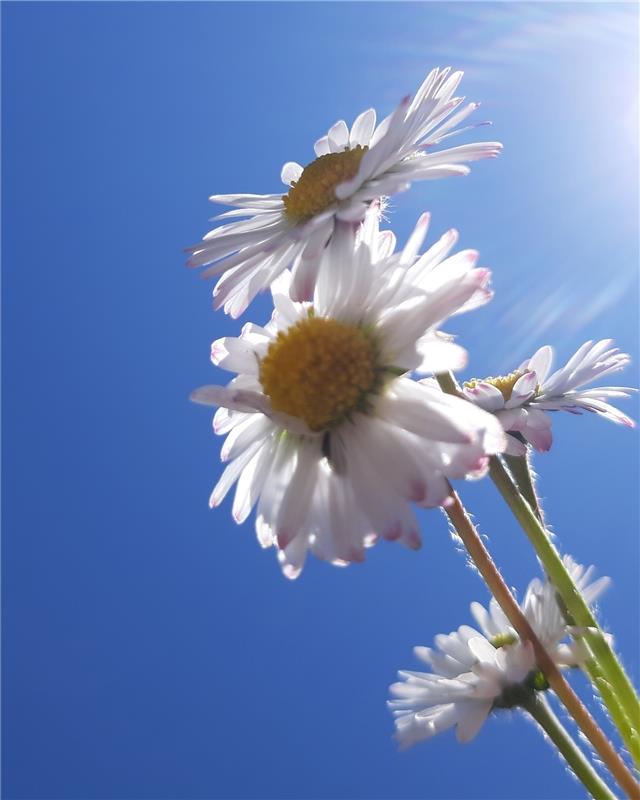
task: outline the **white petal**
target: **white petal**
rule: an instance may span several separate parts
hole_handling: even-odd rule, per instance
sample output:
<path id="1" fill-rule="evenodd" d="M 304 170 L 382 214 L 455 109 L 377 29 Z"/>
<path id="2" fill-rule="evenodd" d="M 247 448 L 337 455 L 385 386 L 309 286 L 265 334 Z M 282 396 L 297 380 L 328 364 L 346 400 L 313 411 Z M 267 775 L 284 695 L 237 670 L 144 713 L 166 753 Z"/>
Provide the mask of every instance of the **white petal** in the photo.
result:
<path id="1" fill-rule="evenodd" d="M 325 246 L 333 230 L 334 222 L 331 220 L 311 234 L 301 254 L 294 267 L 293 276 L 290 292 L 291 299 L 300 302 L 312 300 L 319 270 Z"/>
<path id="2" fill-rule="evenodd" d="M 257 414 L 248 417 L 246 421 L 240 425 L 235 426 L 227 437 L 221 450 L 221 459 L 223 462 L 237 458 L 240 454 L 256 441 L 264 440 L 268 432 L 273 429 L 273 425 L 268 418 Z"/>
<path id="3" fill-rule="evenodd" d="M 296 465 L 282 498 L 275 525 L 279 547 L 285 549 L 298 533 L 303 531 L 303 525 L 309 513 L 311 496 L 317 481 L 317 470 L 321 457 L 320 449 L 310 445 L 298 447 Z"/>
<path id="4" fill-rule="evenodd" d="M 480 662 L 490 664 L 490 665 L 495 663 L 496 651 L 486 638 L 478 636 L 469 640 L 468 645 L 471 651 Z"/>
<path id="5" fill-rule="evenodd" d="M 229 337 L 224 337 L 213 342 L 211 349 L 211 359 L 214 364 L 224 369 L 239 373 L 258 375 L 259 361 L 254 348 L 246 341 L 241 338 Z"/>
<path id="6" fill-rule="evenodd" d="M 314 149 L 317 157 L 327 154 L 331 152 L 328 136 L 325 135 L 317 140 L 314 145 Z"/>
<path id="7" fill-rule="evenodd" d="M 402 252 L 400 263 L 404 265 L 412 265 L 424 241 L 429 227 L 430 217 L 430 213 L 423 213 L 420 217 L 405 247 Z"/>
<path id="8" fill-rule="evenodd" d="M 464 387 L 463 392 L 470 400 L 485 410 L 492 412 L 498 411 L 504 407 L 504 398 L 501 392 L 492 384 L 483 381 L 479 381 L 472 387 Z"/>
<path id="9" fill-rule="evenodd" d="M 388 310 L 383 319 L 379 322 L 378 329 L 385 357 L 389 359 L 387 363 L 401 367 L 405 366 L 404 356 L 408 352 L 413 363 L 406 366 L 413 367 L 415 363 L 416 344 L 418 340 L 426 331 L 429 323 L 424 321 L 431 309 L 429 298 L 424 295 L 416 295 Z"/>
<path id="10" fill-rule="evenodd" d="M 275 432 L 271 437 L 266 438 L 263 445 L 240 475 L 237 485 L 232 510 L 232 516 L 237 524 L 243 523 L 249 515 L 259 497 L 269 472 L 275 448 L 274 439 Z"/>
<path id="11" fill-rule="evenodd" d="M 342 152 L 348 147 L 349 139 L 349 132 L 346 124 L 344 120 L 339 120 L 331 127 L 327 135 L 331 152 Z"/>
<path id="12" fill-rule="evenodd" d="M 229 409 L 247 412 L 260 411 L 264 413 L 270 413 L 270 405 L 267 398 L 258 392 L 217 386 L 204 386 L 192 392 L 190 398 L 193 402 L 205 405 L 214 406 L 223 406 Z"/>
<path id="13" fill-rule="evenodd" d="M 527 413 L 526 422 L 521 434 L 531 443 L 534 448 L 540 452 L 545 452 L 550 449 L 552 442 L 551 420 L 545 413 L 534 408 L 530 408 Z"/>
<path id="14" fill-rule="evenodd" d="M 298 181 L 303 171 L 303 167 L 299 164 L 295 162 L 286 162 L 283 166 L 281 173 L 281 180 L 285 185 L 290 186 Z"/>
<path id="15" fill-rule="evenodd" d="M 351 202 L 346 205 L 340 206 L 336 212 L 337 219 L 347 222 L 359 222 L 363 220 L 368 210 L 368 206 L 366 203 L 358 202 Z"/>
<path id="16" fill-rule="evenodd" d="M 415 368 L 417 372 L 426 373 L 441 373 L 449 370 L 454 371 L 461 370 L 467 365 L 468 357 L 467 351 L 461 346 L 449 341 L 430 338 L 418 343 L 418 351 L 423 360 Z"/>
<path id="17" fill-rule="evenodd" d="M 509 455 L 516 456 L 522 456 L 526 455 L 527 451 L 527 446 L 513 436 L 513 435 L 509 434 L 507 436 L 507 444 L 506 448 L 504 452 Z"/>
<path id="18" fill-rule="evenodd" d="M 470 741 L 477 735 L 488 715 L 491 709 L 492 704 L 490 700 L 488 701 L 470 701 L 464 704 L 464 711 L 461 707 L 463 703 L 459 703 L 460 717 L 457 725 L 456 732 L 457 740 L 462 743 L 466 743 Z"/>
<path id="19" fill-rule="evenodd" d="M 374 109 L 369 109 L 359 115 L 354 122 L 351 129 L 349 141 L 349 147 L 353 148 L 357 146 L 369 146 L 372 135 L 375 128 L 376 117 L 376 113 Z"/>
<path id="20" fill-rule="evenodd" d="M 553 349 L 549 346 L 544 346 L 537 350 L 536 352 L 527 363 L 527 368 L 537 374 L 539 383 L 544 384 L 549 372 L 553 358 Z"/>
<path id="21" fill-rule="evenodd" d="M 509 409 L 519 407 L 532 397 L 535 391 L 538 381 L 536 372 L 528 372 L 518 378 L 514 385 L 509 400 L 505 402 L 505 408 Z"/>
<path id="22" fill-rule="evenodd" d="M 461 410 L 463 400 L 459 404 L 439 403 L 438 390 L 432 390 L 408 380 L 394 382 L 395 394 L 389 393 L 379 399 L 376 405 L 376 413 L 390 422 L 427 439 L 438 441 L 470 444 L 474 439 L 474 432 L 466 422 L 466 416 L 460 416 L 457 412 Z"/>
<path id="23" fill-rule="evenodd" d="M 504 631 L 496 624 L 492 617 L 480 603 L 476 602 L 472 602 L 470 607 L 472 614 L 480 627 L 483 633 L 489 638 L 496 636 Z"/>
<path id="24" fill-rule="evenodd" d="M 309 546 L 308 537 L 301 533 L 288 545 L 286 549 L 278 551 L 278 560 L 281 566 L 284 576 L 290 580 L 295 580 L 300 574 L 304 565 Z"/>
<path id="25" fill-rule="evenodd" d="M 209 499 L 209 504 L 211 508 L 218 506 L 224 499 L 226 495 L 244 469 L 250 462 L 261 446 L 261 442 L 255 442 L 249 447 L 225 468 Z"/>

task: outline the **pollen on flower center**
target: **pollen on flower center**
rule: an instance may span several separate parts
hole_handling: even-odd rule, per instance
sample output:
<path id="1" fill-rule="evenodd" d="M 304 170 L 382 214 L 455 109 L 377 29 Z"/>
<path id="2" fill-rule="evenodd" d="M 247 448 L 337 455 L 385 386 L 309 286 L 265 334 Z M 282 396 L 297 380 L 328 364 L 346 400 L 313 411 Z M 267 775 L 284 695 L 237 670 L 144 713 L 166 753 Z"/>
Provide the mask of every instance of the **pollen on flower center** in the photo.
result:
<path id="1" fill-rule="evenodd" d="M 499 390 L 503 396 L 505 402 L 510 399 L 515 385 L 519 378 L 528 372 L 528 370 L 521 371 L 517 370 L 505 376 L 482 378 L 482 382 L 491 384 Z M 480 379 L 474 379 L 464 383 L 466 388 L 474 388 Z"/>
<path id="2" fill-rule="evenodd" d="M 381 376 L 376 367 L 376 343 L 365 329 L 330 319 L 310 316 L 278 334 L 260 363 L 259 378 L 265 393 L 270 399 L 274 410 L 302 419 L 314 431 L 326 430 L 337 424 L 353 411 L 365 409 L 367 396 L 377 388 Z"/>
<path id="3" fill-rule="evenodd" d="M 298 181 L 293 183 L 288 193 L 283 198 L 286 216 L 294 223 L 304 222 L 327 208 L 336 201 L 335 188 L 340 184 L 352 178 L 357 174 L 361 160 L 368 148 L 359 145 L 354 148 L 337 153 L 329 153 L 319 157 L 305 167 Z"/>

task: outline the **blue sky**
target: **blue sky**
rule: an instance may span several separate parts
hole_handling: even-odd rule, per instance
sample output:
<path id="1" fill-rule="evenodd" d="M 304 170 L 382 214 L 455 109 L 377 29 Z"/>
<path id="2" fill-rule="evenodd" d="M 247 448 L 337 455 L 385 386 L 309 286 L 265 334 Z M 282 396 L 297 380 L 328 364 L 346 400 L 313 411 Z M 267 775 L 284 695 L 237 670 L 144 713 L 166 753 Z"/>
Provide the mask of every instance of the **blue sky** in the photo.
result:
<path id="1" fill-rule="evenodd" d="M 432 211 L 432 238 L 454 225 L 494 273 L 495 301 L 448 326 L 471 353 L 467 377 L 510 370 L 542 344 L 552 343 L 564 360 L 587 338 L 613 337 L 635 360 L 619 382 L 638 385 L 637 9 L 633 4 L 423 3 L 7 3 L 3 4 L 3 216 L 4 520 L 3 552 L 4 796 L 8 798 L 480 798 L 578 798 L 582 792 L 528 721 L 516 716 L 492 719 L 474 742 L 462 748 L 450 734 L 398 754 L 385 701 L 397 669 L 417 667 L 410 650 L 470 620 L 468 604 L 488 597 L 436 511 L 423 514 L 425 546 L 418 554 L 382 542 L 364 564 L 343 570 L 312 561 L 296 583 L 283 580 L 271 551 L 260 550 L 250 522 L 239 528 L 230 521 L 230 502 L 212 513 L 206 503 L 221 466 L 208 411 L 187 402 L 193 387 L 227 379 L 208 363 L 210 341 L 238 331 L 240 324 L 210 310 L 210 286 L 184 267 L 183 249 L 206 233 L 212 192 L 278 192 L 281 163 L 312 160 L 312 143 L 338 118 L 352 119 L 371 104 L 385 114 L 437 64 L 465 69 L 464 94 L 484 103 L 475 116 L 495 122 L 487 135 L 505 143 L 500 160 L 475 165 L 469 177 L 416 185 L 392 204 L 388 220 L 402 242 L 422 210 Z M 636 681 L 640 675 L 638 628 L 638 434 L 599 419 L 565 416 L 554 419 L 555 448 L 536 460 L 542 494 L 560 548 L 614 578 L 600 611 Z M 522 591 L 537 572 L 535 560 L 490 482 L 459 486 L 511 585 Z M 262 296 L 244 318 L 264 322 L 271 310 Z M 623 409 L 638 417 L 635 400 Z M 585 680 L 574 681 L 587 698 Z"/>

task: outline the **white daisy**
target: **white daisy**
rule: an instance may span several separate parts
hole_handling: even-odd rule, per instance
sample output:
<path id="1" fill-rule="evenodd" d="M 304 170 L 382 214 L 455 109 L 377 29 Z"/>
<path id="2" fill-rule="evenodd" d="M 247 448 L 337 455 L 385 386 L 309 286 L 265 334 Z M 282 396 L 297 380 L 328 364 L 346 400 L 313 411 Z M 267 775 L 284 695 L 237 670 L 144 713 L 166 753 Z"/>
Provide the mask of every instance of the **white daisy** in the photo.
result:
<path id="1" fill-rule="evenodd" d="M 286 272 L 271 286 L 276 311 L 268 326 L 245 325 L 240 338 L 225 338 L 212 344 L 213 363 L 238 374 L 228 387 L 208 386 L 193 392 L 194 401 L 220 407 L 214 418 L 215 432 L 228 435 L 222 450 L 222 460 L 230 461 L 211 496 L 210 505 L 217 506 L 237 480 L 233 515 L 238 524 L 245 520 L 257 502 L 257 535 L 263 547 L 276 546 L 285 575 L 297 577 L 309 549 L 321 559 L 341 564 L 364 559 L 364 549 L 379 537 L 400 541 L 412 548 L 420 547 L 418 525 L 409 503 L 429 508 L 448 502 L 448 479 L 485 471 L 488 454 L 502 450 L 506 438 L 496 418 L 462 399 L 413 381 L 406 373 L 458 368 L 466 362 L 466 352 L 436 330 L 448 316 L 486 300 L 488 272 L 474 267 L 475 258 L 464 252 L 442 261 L 442 241 L 416 261 L 413 253 L 427 226 L 423 216 L 403 253 L 391 254 L 392 238 L 378 233 L 374 209 L 363 226 L 339 222 L 324 258 L 312 305 L 290 300 L 290 272 Z"/>
<path id="2" fill-rule="evenodd" d="M 548 684 L 538 669 L 530 642 L 523 644 L 493 597 L 487 610 L 479 603 L 471 603 L 471 611 L 481 631 L 465 625 L 449 635 L 440 635 L 435 638 L 436 649 L 418 647 L 414 649 L 415 655 L 432 669 L 430 673 L 402 671 L 398 673 L 402 681 L 391 685 L 390 690 L 395 699 L 388 703 L 395 717 L 396 737 L 404 748 L 455 726 L 458 740 L 465 743 L 474 737 L 491 711 L 526 704 L 534 692 L 548 689 Z M 534 631 L 558 667 L 577 666 L 588 656 L 579 642 L 564 643 L 571 630 L 566 624 L 558 604 L 554 587 L 548 582 L 535 579 L 529 584 L 522 608 Z M 588 603 L 593 603 L 610 582 L 604 577 L 591 583 L 593 567 L 585 569 L 566 556 L 563 561 Z"/>
<path id="3" fill-rule="evenodd" d="M 395 111 L 376 126 L 376 113 L 372 108 L 359 115 L 350 129 L 343 120 L 338 121 L 314 146 L 317 158 L 305 167 L 293 162 L 284 165 L 280 177 L 288 189 L 286 195 L 213 195 L 210 200 L 236 208 L 213 219 L 233 220 L 212 230 L 192 250 L 189 266 L 213 265 L 202 274 L 209 276 L 225 273 L 214 289 L 215 306 L 237 318 L 260 290 L 266 289 L 283 270 L 290 266 L 293 270 L 292 299 L 311 300 L 323 249 L 332 235 L 337 220 L 360 221 L 373 200 L 405 190 L 413 180 L 434 179 L 451 175 L 465 175 L 470 171 L 465 162 L 496 156 L 502 147 L 498 142 L 468 144 L 435 152 L 427 151 L 459 130 L 454 129 L 478 106 L 473 102 L 456 111 L 465 98 L 453 96 L 463 72 L 433 69 L 412 100 L 407 96 Z"/>
<path id="4" fill-rule="evenodd" d="M 454 727 L 459 742 L 469 742 L 475 737 L 493 708 L 514 706 L 531 692 L 535 691 L 535 662 L 531 645 L 494 646 L 488 639 L 469 626 L 462 626 L 454 633 L 436 636 L 435 643 L 438 650 L 417 646 L 413 653 L 433 670 L 429 672 L 399 671 L 401 681 L 390 686 L 390 692 L 396 698 L 388 702 L 395 719 L 396 732 L 395 737 L 403 748 Z"/>
<path id="5" fill-rule="evenodd" d="M 585 659 L 587 655 L 579 640 L 567 642 L 568 637 L 577 631 L 568 625 L 561 610 L 556 589 L 549 581 L 536 578 L 531 581 L 527 589 L 522 605 L 524 613 L 536 635 L 556 664 L 560 667 L 578 667 Z M 471 610 L 475 620 L 483 634 L 493 642 L 515 642 L 518 637 L 497 602 L 493 597 L 487 610 L 477 602 L 471 603 Z M 595 570 L 593 566 L 586 568 L 574 561 L 571 556 L 565 555 L 563 562 L 576 587 L 589 605 L 593 605 L 610 583 L 610 577 L 603 577 L 593 580 Z"/>
<path id="6" fill-rule="evenodd" d="M 495 414 L 500 420 L 505 430 L 518 435 L 509 437 L 509 453 L 521 456 L 525 451 L 524 439 L 539 451 L 549 451 L 552 441 L 550 411 L 567 411 L 574 414 L 591 411 L 614 422 L 634 427 L 635 422 L 606 401 L 615 398 L 627 398 L 634 389 L 611 386 L 580 389 L 583 385 L 612 372 L 617 372 L 629 364 L 631 357 L 612 346 L 612 340 L 608 339 L 594 343 L 590 341 L 584 343 L 562 368 L 549 375 L 553 354 L 552 347 L 542 347 L 529 359 L 525 360 L 515 372 L 503 377 L 468 381 L 463 388 L 464 395 L 477 405 Z"/>

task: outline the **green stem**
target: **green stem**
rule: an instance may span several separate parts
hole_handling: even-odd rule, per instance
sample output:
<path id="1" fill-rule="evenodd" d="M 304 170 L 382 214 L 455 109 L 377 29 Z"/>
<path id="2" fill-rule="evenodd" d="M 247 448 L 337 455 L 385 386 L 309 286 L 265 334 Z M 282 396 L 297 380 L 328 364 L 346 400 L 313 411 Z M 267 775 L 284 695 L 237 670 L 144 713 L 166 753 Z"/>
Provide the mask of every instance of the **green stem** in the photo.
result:
<path id="1" fill-rule="evenodd" d="M 543 515 L 532 476 L 530 458 L 529 452 L 523 456 L 513 456 L 506 454 L 503 457 L 519 489 L 529 504 L 539 520 L 543 523 Z"/>
<path id="2" fill-rule="evenodd" d="M 585 668 L 594 684 L 598 689 L 615 725 L 636 764 L 640 764 L 640 702 L 629 679 L 604 635 L 590 609 L 566 569 L 559 553 L 552 543 L 543 525 L 523 496 L 499 458 L 491 457 L 490 476 L 534 547 L 549 579 L 555 587 L 571 623 L 583 630 L 581 638 L 594 658 L 586 660 Z M 460 396 L 460 390 L 451 372 L 435 375 L 443 391 Z"/>
<path id="3" fill-rule="evenodd" d="M 640 764 L 640 739 L 629 720 L 616 695 L 604 676 L 601 667 L 591 656 L 582 664 L 583 668 L 601 695 L 615 725 L 619 731 L 623 740 L 626 744 L 633 759 L 636 764 Z M 526 455 L 522 457 L 503 455 L 504 460 L 518 488 L 539 520 L 544 524 L 543 512 L 534 485 L 531 461 L 531 452 L 529 446 Z M 574 622 L 564 605 L 562 598 L 558 597 L 558 602 L 569 625 Z M 586 643 L 582 644 L 588 650 Z"/>
<path id="4" fill-rule="evenodd" d="M 623 741 L 636 766 L 640 766 L 640 737 L 637 729 L 632 724 L 625 710 L 621 705 L 616 694 L 604 676 L 599 664 L 592 657 L 583 664 L 584 669 L 601 696 L 614 724 L 618 730 Z"/>
<path id="5" fill-rule="evenodd" d="M 615 800 L 615 796 L 597 773 L 573 740 L 551 708 L 546 699 L 538 693 L 527 703 L 523 707 L 536 721 L 558 749 L 571 769 L 595 800 Z"/>
<path id="6" fill-rule="evenodd" d="M 448 372 L 435 374 L 436 379 L 444 392 L 459 396 L 463 396 L 452 373 Z"/>
<path id="7" fill-rule="evenodd" d="M 551 582 L 556 588 L 573 624 L 583 630 L 582 638 L 593 655 L 593 660 L 588 659 L 585 667 L 601 692 L 602 697 L 629 751 L 637 764 L 640 755 L 638 726 L 640 721 L 640 703 L 633 687 L 611 647 L 607 641 L 594 616 L 565 567 L 560 555 L 548 536 L 546 531 L 522 496 L 499 458 L 492 456 L 490 470 L 491 477 L 534 547 Z"/>
<path id="8" fill-rule="evenodd" d="M 538 638 L 527 618 L 508 587 L 455 491 L 451 490 L 451 502 L 444 510 L 474 563 L 493 595 L 522 641 L 531 643 L 537 665 L 579 728 L 587 738 L 627 797 L 640 800 L 640 787 L 626 764 L 609 741 L 563 675 Z"/>

